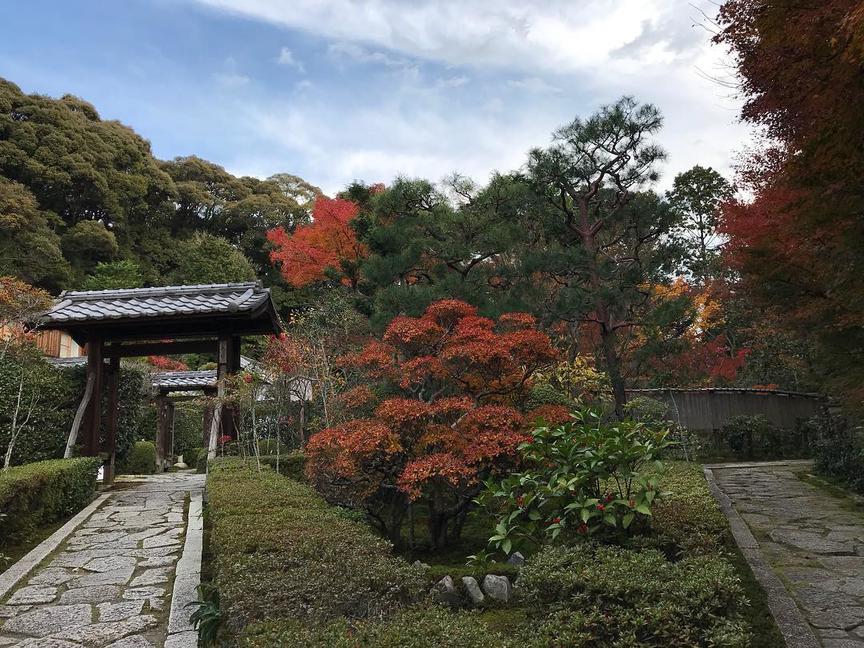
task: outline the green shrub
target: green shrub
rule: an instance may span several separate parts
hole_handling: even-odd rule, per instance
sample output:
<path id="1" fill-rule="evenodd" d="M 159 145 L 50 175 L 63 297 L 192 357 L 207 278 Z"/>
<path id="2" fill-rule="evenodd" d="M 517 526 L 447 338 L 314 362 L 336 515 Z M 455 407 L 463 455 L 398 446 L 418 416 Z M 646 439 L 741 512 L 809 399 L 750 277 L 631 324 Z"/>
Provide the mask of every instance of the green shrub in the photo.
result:
<path id="1" fill-rule="evenodd" d="M 532 439 L 519 447 L 524 469 L 507 477 L 499 483 L 490 483 L 480 499 L 499 519 L 489 545 L 508 553 L 515 547 L 528 543 L 535 547 L 560 539 L 586 538 L 593 535 L 624 535 L 643 525 L 634 522 L 644 522 L 658 496 L 657 476 L 646 469 L 652 465 L 666 445 L 666 430 L 631 420 L 607 423 L 597 411 L 587 409 L 574 412 L 573 421 L 552 427 L 539 427 L 532 432 Z"/>
<path id="2" fill-rule="evenodd" d="M 252 459 L 222 458 L 211 463 L 208 478 L 210 538 L 215 583 L 226 628 L 230 632 L 241 633 L 246 626 L 272 618 L 316 623 L 341 617 L 356 618 L 379 618 L 417 599 L 423 590 L 422 575 L 403 560 L 392 556 L 390 545 L 364 525 L 348 519 L 326 503 L 312 488 L 276 474 L 268 468 L 258 472 Z"/>
<path id="3" fill-rule="evenodd" d="M 183 455 L 185 464 L 193 466 L 195 461 L 191 462 L 187 459 L 190 451 L 201 446 L 202 442 L 204 410 L 202 406 L 194 402 L 188 403 L 179 403 L 175 406 L 174 415 L 173 451 L 175 456 Z"/>
<path id="4" fill-rule="evenodd" d="M 855 421 L 840 415 L 831 415 L 825 414 L 808 421 L 807 427 L 815 439 L 812 445 L 816 473 L 838 481 L 851 490 L 864 494 L 864 429 Z"/>
<path id="5" fill-rule="evenodd" d="M 200 447 L 191 447 L 186 449 L 185 453 L 183 453 L 183 461 L 191 468 L 197 467 L 198 458 L 200 457 L 202 453 L 206 455 L 206 448 Z"/>
<path id="6" fill-rule="evenodd" d="M 731 542 L 727 521 L 710 491 L 700 464 L 675 461 L 665 463 L 665 469 L 660 478 L 660 488 L 665 496 L 655 504 L 651 521 L 651 530 L 658 540 L 658 545 L 671 548 L 676 555 L 692 553 L 716 553 Z"/>
<path id="7" fill-rule="evenodd" d="M 718 432 L 717 439 L 720 452 L 731 452 L 733 457 L 739 460 L 778 459 L 808 456 L 810 451 L 806 438 L 801 429 L 795 430 L 781 429 L 774 425 L 764 415 L 747 416 L 743 415 L 731 418 Z"/>
<path id="8" fill-rule="evenodd" d="M 434 607 L 429 609 L 413 608 L 406 610 L 383 622 L 348 622 L 343 619 L 318 628 L 312 628 L 296 622 L 267 622 L 251 628 L 240 645 L 244 648 L 269 648 L 273 646 L 301 646 L 305 648 L 355 648 L 359 646 L 373 646 L 377 648 L 502 648 L 512 645 L 504 636 L 491 630 L 478 614 L 466 612 L 451 613 L 441 608 Z"/>
<path id="9" fill-rule="evenodd" d="M 35 528 L 60 520 L 75 513 L 89 503 L 95 491 L 96 477 L 101 461 L 95 458 L 76 458 L 65 460 L 51 460 L 16 466 L 0 473 L 0 516 L 2 520 L 0 527 L 0 547 L 25 540 Z"/>
<path id="10" fill-rule="evenodd" d="M 305 481 L 304 471 L 306 460 L 305 455 L 299 451 L 294 451 L 289 453 L 280 454 L 278 458 L 278 472 L 282 475 L 298 481 Z M 260 455 L 260 461 L 276 470 L 277 468 L 277 457 L 274 455 Z"/>
<path id="11" fill-rule="evenodd" d="M 203 448 L 201 452 L 197 456 L 195 467 L 197 473 L 202 474 L 207 473 L 208 456 L 209 452 L 207 448 Z"/>
<path id="12" fill-rule="evenodd" d="M 127 474 L 152 474 L 156 471 L 157 461 L 156 447 L 152 442 L 146 441 L 137 441 L 128 454 L 123 465 L 123 472 Z"/>
<path id="13" fill-rule="evenodd" d="M 517 597 L 531 607 L 532 623 L 526 626 L 526 643 L 533 646 L 610 646 L 623 647 L 654 646 L 690 648 L 704 646 L 747 647 L 751 639 L 740 613 L 746 602 L 741 584 L 732 566 L 717 556 L 688 557 L 676 563 L 668 562 L 661 552 L 650 550 L 640 551 L 584 544 L 573 547 L 550 547 L 533 556 L 522 569 L 516 586 Z"/>

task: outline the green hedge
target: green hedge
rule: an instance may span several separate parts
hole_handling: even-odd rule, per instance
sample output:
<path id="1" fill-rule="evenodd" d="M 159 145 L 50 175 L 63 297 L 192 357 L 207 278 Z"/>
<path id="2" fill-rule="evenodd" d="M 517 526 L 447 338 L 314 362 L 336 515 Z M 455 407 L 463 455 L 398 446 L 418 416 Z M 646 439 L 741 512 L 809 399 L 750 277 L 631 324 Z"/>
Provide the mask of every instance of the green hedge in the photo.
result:
<path id="1" fill-rule="evenodd" d="M 813 448 L 815 471 L 819 474 L 837 482 L 854 491 L 864 494 L 864 428 L 859 420 L 839 414 L 830 414 L 826 413 L 808 422 L 808 428 L 815 437 Z"/>
<path id="2" fill-rule="evenodd" d="M 254 461 L 235 458 L 222 458 L 211 462 L 208 479 L 210 546 L 215 585 L 218 591 L 222 616 L 228 634 L 241 637 L 248 626 L 270 619 L 314 624 L 338 618 L 379 618 L 418 599 L 424 589 L 421 571 L 391 555 L 391 546 L 362 524 L 348 519 L 338 509 L 329 505 L 310 487 L 276 474 L 268 468 L 257 472 Z"/>
<path id="3" fill-rule="evenodd" d="M 128 474 L 151 474 L 155 473 L 157 466 L 157 458 L 156 447 L 152 442 L 146 441 L 137 441 L 128 454 L 122 466 L 121 472 Z"/>
<path id="4" fill-rule="evenodd" d="M 671 563 L 659 550 L 635 551 L 618 547 L 583 545 L 573 547 L 550 547 L 533 556 L 522 569 L 517 585 L 517 596 L 530 605 L 532 622 L 526 625 L 524 645 L 581 647 L 606 646 L 710 647 L 745 648 L 752 645 L 742 611 L 746 603 L 743 588 L 733 566 L 718 556 L 695 556 Z"/>
<path id="5" fill-rule="evenodd" d="M 306 460 L 305 455 L 299 451 L 294 451 L 284 454 L 280 454 L 278 458 L 278 472 L 282 475 L 298 481 L 305 481 L 304 471 Z M 265 464 L 276 470 L 277 468 L 277 455 L 260 455 L 260 461 Z"/>
<path id="6" fill-rule="evenodd" d="M 314 628 L 295 622 L 266 622 L 249 629 L 241 643 L 242 648 L 270 648 L 274 646 L 294 646 L 308 648 L 356 648 L 360 646 L 380 648 L 502 648 L 519 645 L 490 629 L 478 614 L 468 612 L 450 613 L 439 607 L 425 608 L 412 608 L 398 613 L 384 622 L 350 621 L 342 619 Z"/>
<path id="7" fill-rule="evenodd" d="M 58 521 L 75 513 L 91 501 L 95 490 L 97 472 L 101 462 L 95 458 L 76 458 L 65 460 L 49 460 L 13 467 L 5 471 L 0 471 L 0 512 L 5 516 L 0 523 L 0 549 L 5 545 L 24 541 L 35 528 Z"/>

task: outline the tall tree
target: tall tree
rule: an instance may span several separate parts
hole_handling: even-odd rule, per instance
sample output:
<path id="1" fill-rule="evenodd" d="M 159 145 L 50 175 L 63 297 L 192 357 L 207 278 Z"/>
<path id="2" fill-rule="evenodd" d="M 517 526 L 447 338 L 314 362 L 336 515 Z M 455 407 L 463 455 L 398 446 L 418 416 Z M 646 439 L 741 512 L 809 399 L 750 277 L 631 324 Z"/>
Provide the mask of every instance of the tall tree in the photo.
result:
<path id="1" fill-rule="evenodd" d="M 712 275 L 716 275 L 721 239 L 718 231 L 720 210 L 721 205 L 732 197 L 732 186 L 724 177 L 712 168 L 697 165 L 677 175 L 674 179 L 672 189 L 667 194 L 667 198 L 673 208 L 679 212 L 681 219 L 680 225 L 675 233 L 687 249 L 687 269 L 692 277 L 700 284 L 704 284 Z"/>
<path id="2" fill-rule="evenodd" d="M 555 132 L 551 147 L 530 151 L 527 173 L 552 208 L 543 257 L 534 260 L 536 271 L 547 275 L 558 290 L 553 306 L 555 316 L 573 322 L 588 322 L 596 327 L 605 368 L 611 380 L 618 415 L 623 417 L 626 395 L 619 354 L 619 331 L 635 326 L 634 307 L 645 302 L 644 284 L 666 263 L 661 251 L 663 238 L 672 228 L 674 214 L 655 194 L 639 193 L 657 179 L 655 164 L 664 158 L 664 153 L 651 139 L 663 124 L 659 111 L 652 105 L 640 105 L 633 98 L 625 97 L 585 120 L 577 119 Z"/>

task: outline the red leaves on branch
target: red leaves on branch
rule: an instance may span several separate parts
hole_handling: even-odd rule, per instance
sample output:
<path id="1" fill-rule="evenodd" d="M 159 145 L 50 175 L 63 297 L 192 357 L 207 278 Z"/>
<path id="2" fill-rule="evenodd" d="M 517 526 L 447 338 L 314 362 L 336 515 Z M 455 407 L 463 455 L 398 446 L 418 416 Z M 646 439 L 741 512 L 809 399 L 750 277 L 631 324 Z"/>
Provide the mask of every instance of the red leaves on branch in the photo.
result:
<path id="1" fill-rule="evenodd" d="M 342 403 L 354 402 L 368 408 L 368 400 L 358 396 L 371 394 L 370 382 L 382 384 L 379 393 L 400 393 L 379 403 L 372 419 L 357 419 L 315 435 L 306 448 L 310 459 L 307 470 L 311 478 L 353 475 L 362 489 L 368 489 L 370 479 L 382 487 L 396 487 L 412 499 L 456 495 L 460 501 L 469 496 L 481 478 L 514 463 L 517 446 L 527 438 L 522 431 L 526 421 L 516 407 L 526 397 L 533 372 L 555 360 L 556 354 L 548 337 L 532 327 L 536 324 L 532 316 L 516 313 L 494 320 L 478 316 L 475 307 L 455 299 L 432 303 L 420 317 L 397 316 L 386 329 L 383 342 L 373 341 L 358 353 L 341 358 L 341 367 L 357 372 L 358 387 Z M 377 441 L 373 443 L 363 438 L 364 431 L 374 430 Z"/>
<path id="2" fill-rule="evenodd" d="M 170 358 L 166 356 L 147 356 L 146 361 L 154 367 L 163 371 L 186 371 L 190 368 L 186 364 L 181 361 Z"/>
<path id="3" fill-rule="evenodd" d="M 280 226 L 266 233 L 268 239 L 275 247 L 270 256 L 272 261 L 280 263 L 283 276 L 289 284 L 299 287 L 328 280 L 328 272 L 335 272 L 344 285 L 356 286 L 358 279 L 356 262 L 369 254 L 366 246 L 359 241 L 350 223 L 358 214 L 358 206 L 349 200 L 333 199 L 321 196 L 315 202 L 311 224 L 298 226 L 292 235 Z"/>

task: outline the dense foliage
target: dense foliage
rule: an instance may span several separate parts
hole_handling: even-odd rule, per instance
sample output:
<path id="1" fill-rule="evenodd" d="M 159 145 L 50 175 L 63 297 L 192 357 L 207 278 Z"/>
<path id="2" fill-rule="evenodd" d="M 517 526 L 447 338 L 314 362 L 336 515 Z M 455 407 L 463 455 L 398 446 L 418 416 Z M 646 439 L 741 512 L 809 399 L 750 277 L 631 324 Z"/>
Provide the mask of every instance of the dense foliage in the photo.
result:
<path id="1" fill-rule="evenodd" d="M 0 513 L 4 517 L 0 526 L 0 549 L 6 544 L 24 540 L 37 527 L 55 522 L 75 513 L 89 503 L 95 492 L 96 478 L 100 460 L 93 458 L 76 458 L 41 461 L 0 471 Z"/>
<path id="2" fill-rule="evenodd" d="M 431 304 L 420 318 L 397 317 L 390 323 L 381 341 L 373 341 L 357 353 L 342 358 L 341 365 L 358 374 L 358 385 L 339 396 L 347 412 L 362 415 L 314 435 L 307 444 L 307 472 L 316 485 L 334 499 L 366 510 L 396 544 L 400 541 L 402 524 L 412 502 L 423 503 L 427 509 L 430 541 L 436 547 L 457 536 L 471 499 L 480 487 L 481 478 L 505 469 L 515 458 L 516 447 L 526 438 L 522 432 L 523 418 L 517 408 L 527 397 L 533 372 L 550 363 L 556 355 L 547 336 L 535 329 L 534 317 L 524 314 L 502 315 L 497 321 L 478 316 L 474 307 L 456 300 L 444 300 Z"/>
<path id="3" fill-rule="evenodd" d="M 509 554 L 513 548 L 525 546 L 535 548 L 556 540 L 574 542 L 581 538 L 622 535 L 641 527 L 660 493 L 656 471 L 660 454 L 667 444 L 665 439 L 668 432 L 631 419 L 610 423 L 603 421 L 599 413 L 590 409 L 573 413 L 573 420 L 556 426 L 542 426 L 533 430 L 531 438 L 519 446 L 521 470 L 512 472 L 498 483 L 490 482 L 481 499 L 497 517 L 496 533 L 490 540 L 490 545 Z"/>

